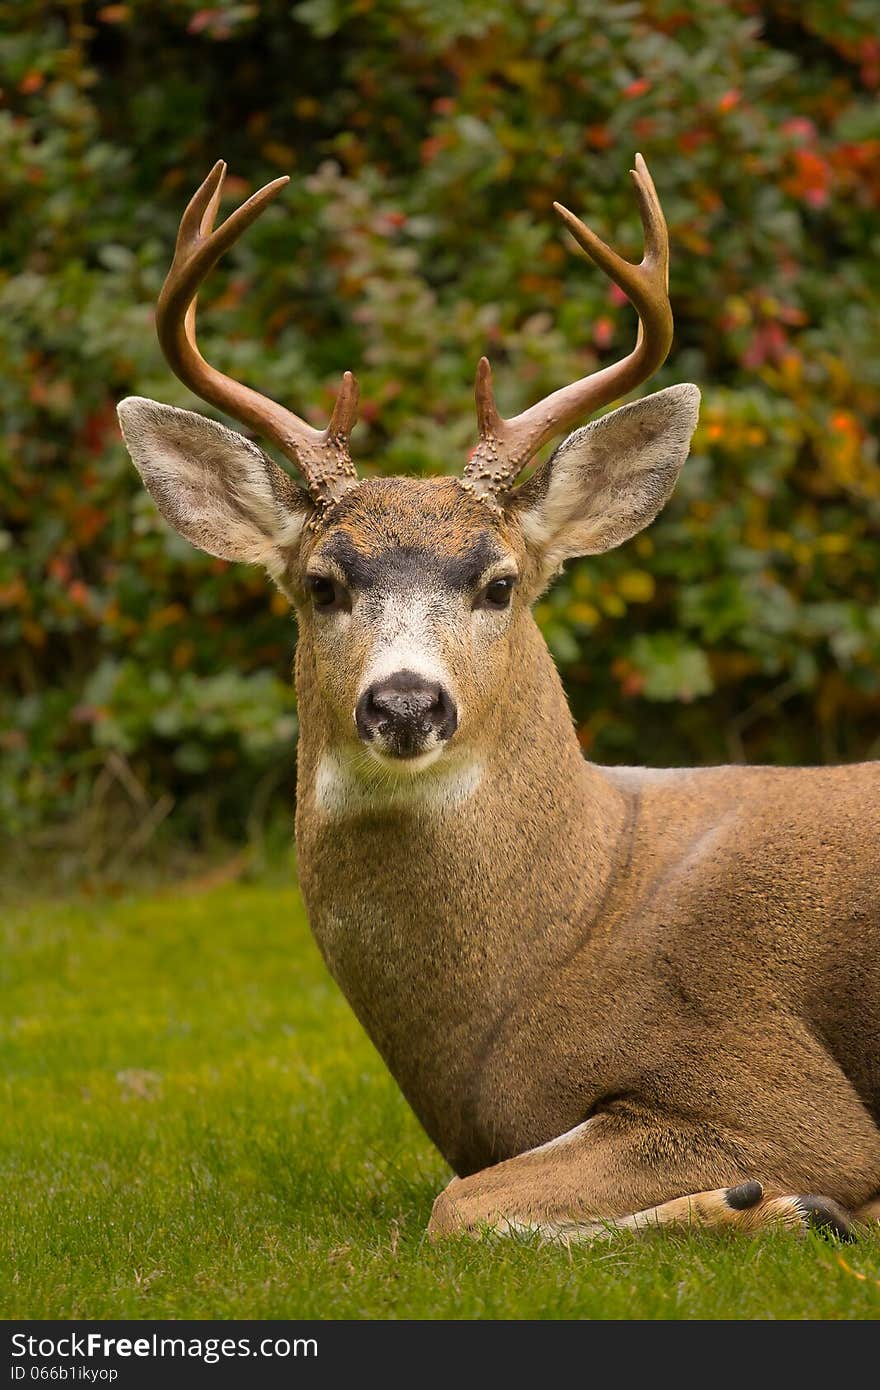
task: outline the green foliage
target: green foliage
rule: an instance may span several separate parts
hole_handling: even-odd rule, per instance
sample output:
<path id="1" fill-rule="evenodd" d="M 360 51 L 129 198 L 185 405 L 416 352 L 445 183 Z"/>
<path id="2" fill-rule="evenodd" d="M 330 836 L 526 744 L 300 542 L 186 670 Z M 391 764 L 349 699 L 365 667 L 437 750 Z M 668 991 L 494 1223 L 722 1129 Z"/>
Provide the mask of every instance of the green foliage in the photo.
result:
<path id="1" fill-rule="evenodd" d="M 161 361 L 151 314 L 186 198 L 219 154 L 230 162 L 229 204 L 284 170 L 292 184 L 214 276 L 203 298 L 201 335 L 209 358 L 317 420 L 325 419 L 342 369 L 358 370 L 364 407 L 354 443 L 365 471 L 459 470 L 474 439 L 471 374 L 480 353 L 493 356 L 501 408 L 509 411 L 629 349 L 634 315 L 602 277 L 567 247 L 549 205 L 565 200 L 626 253 L 638 248 L 638 224 L 626 171 L 638 147 L 649 157 L 671 226 L 676 346 L 654 386 L 692 378 L 704 389 L 703 422 L 676 498 L 658 524 L 619 553 L 573 566 L 538 611 L 565 675 L 584 748 L 599 759 L 662 763 L 740 758 L 809 762 L 875 753 L 880 707 L 880 472 L 877 455 L 880 291 L 880 44 L 871 0 L 814 0 L 808 5 L 542 0 L 347 0 L 61 5 L 0 3 L 2 230 L 0 237 L 0 626 L 2 815 L 17 832 L 88 811 L 112 753 L 134 809 L 171 797 L 178 833 L 200 838 L 206 821 L 238 834 L 254 788 L 290 759 L 293 729 L 288 682 L 293 623 L 259 576 L 198 555 L 166 530 L 138 485 L 115 431 L 114 402 L 129 391 L 193 407 Z"/>
<path id="2" fill-rule="evenodd" d="M 433 1199 L 450 1175 L 329 977 L 309 933 L 301 901 L 289 883 L 284 889 L 237 885 L 200 893 L 193 885 L 151 898 L 35 904 L 3 912 L 3 1069 L 0 1081 L 0 1220 L 5 1242 L 0 1269 L 0 1318 L 105 1318 L 876 1319 L 880 1311 L 880 1234 L 843 1249 L 812 1234 L 803 1239 L 781 1232 L 743 1239 L 706 1232 L 662 1233 L 567 1250 L 521 1241 L 427 1243 L 423 1238 Z"/>

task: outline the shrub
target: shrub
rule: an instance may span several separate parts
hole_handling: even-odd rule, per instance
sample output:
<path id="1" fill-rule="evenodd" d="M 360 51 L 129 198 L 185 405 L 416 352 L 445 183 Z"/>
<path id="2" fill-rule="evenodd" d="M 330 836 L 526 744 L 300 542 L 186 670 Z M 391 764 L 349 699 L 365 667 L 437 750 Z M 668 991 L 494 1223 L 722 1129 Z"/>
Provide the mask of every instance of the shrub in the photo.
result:
<path id="1" fill-rule="evenodd" d="M 0 803 L 10 829 L 27 834 L 57 818 L 76 822 L 111 783 L 131 807 L 174 807 L 170 823 L 181 836 L 242 833 L 255 788 L 290 766 L 295 723 L 287 674 L 295 635 L 289 613 L 261 576 L 197 554 L 162 525 L 123 454 L 113 403 L 129 391 L 193 407 L 162 361 L 151 323 L 183 203 L 220 153 L 230 162 L 230 203 L 284 170 L 292 184 L 211 279 L 201 315 L 207 356 L 315 419 L 325 419 L 342 369 L 358 370 L 364 407 L 354 444 L 366 472 L 459 470 L 473 441 L 472 372 L 481 351 L 493 356 L 501 408 L 511 410 L 629 349 L 634 316 L 601 275 L 569 250 L 549 206 L 562 198 L 624 252 L 638 250 L 638 223 L 626 171 L 636 148 L 648 156 L 670 221 L 676 344 L 654 387 L 693 378 L 705 391 L 701 426 L 677 496 L 656 526 L 618 553 L 574 565 L 537 611 L 564 674 L 585 750 L 605 761 L 828 760 L 871 755 L 880 711 L 880 470 L 877 457 L 880 156 L 880 45 L 870 0 L 815 0 L 807 5 L 658 0 L 609 6 L 590 0 L 331 0 L 59 6 L 17 0 L 0 44 L 4 82 L 0 145 L 5 184 L 0 256 L 2 772 Z"/>

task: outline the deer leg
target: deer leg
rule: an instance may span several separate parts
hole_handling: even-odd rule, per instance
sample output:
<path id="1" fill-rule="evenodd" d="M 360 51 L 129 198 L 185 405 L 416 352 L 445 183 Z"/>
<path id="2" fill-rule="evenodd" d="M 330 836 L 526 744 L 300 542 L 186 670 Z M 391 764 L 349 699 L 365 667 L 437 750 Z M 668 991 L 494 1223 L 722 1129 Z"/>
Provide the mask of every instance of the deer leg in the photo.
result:
<path id="1" fill-rule="evenodd" d="M 842 1239 L 852 1239 L 847 1215 L 832 1199 L 813 1195 L 766 1197 L 762 1183 L 752 1180 L 732 1187 L 708 1190 L 673 1199 L 644 1210 L 618 1217 L 586 1219 L 578 1218 L 540 1222 L 500 1218 L 490 1228 L 501 1235 L 538 1234 L 542 1239 L 567 1244 L 588 1242 L 609 1237 L 620 1229 L 639 1233 L 663 1227 L 690 1229 L 707 1227 L 735 1229 L 741 1233 L 750 1233 L 772 1226 L 801 1230 L 811 1227 L 831 1233 Z"/>
<path id="2" fill-rule="evenodd" d="M 656 1121 L 644 1124 L 603 1113 L 557 1139 L 463 1179 L 454 1179 L 436 1199 L 428 1228 L 431 1238 L 458 1232 L 510 1234 L 529 1233 L 569 1243 L 605 1238 L 617 1230 L 645 1231 L 659 1227 L 724 1227 L 748 1233 L 773 1225 L 800 1230 L 815 1226 L 847 1239 L 851 1235 L 848 1214 L 831 1198 L 786 1193 L 778 1184 L 767 1187 L 743 1173 L 734 1153 L 700 1133 L 658 1128 Z M 721 1186 L 723 1173 L 737 1179 L 733 1186 Z M 690 1194 L 665 1199 L 666 1192 Z"/>

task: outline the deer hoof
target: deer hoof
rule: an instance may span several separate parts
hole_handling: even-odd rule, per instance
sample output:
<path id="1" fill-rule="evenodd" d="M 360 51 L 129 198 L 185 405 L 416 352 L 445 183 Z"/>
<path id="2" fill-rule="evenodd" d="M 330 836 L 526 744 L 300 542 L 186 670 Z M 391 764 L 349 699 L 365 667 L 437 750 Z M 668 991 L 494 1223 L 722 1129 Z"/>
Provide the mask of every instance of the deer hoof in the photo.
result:
<path id="1" fill-rule="evenodd" d="M 825 1236 L 833 1236 L 842 1241 L 851 1242 L 855 1240 L 855 1235 L 848 1215 L 841 1206 L 832 1199 L 824 1196 L 810 1194 L 797 1197 L 794 1204 L 799 1210 L 805 1227 L 816 1230 Z"/>

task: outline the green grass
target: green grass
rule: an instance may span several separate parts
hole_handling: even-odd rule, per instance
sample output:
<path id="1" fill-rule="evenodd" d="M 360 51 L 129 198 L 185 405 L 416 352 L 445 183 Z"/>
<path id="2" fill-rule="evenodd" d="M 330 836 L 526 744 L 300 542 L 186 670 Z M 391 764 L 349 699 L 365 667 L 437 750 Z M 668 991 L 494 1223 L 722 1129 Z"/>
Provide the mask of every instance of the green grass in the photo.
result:
<path id="1" fill-rule="evenodd" d="M 6 1317 L 637 1318 L 866 1318 L 880 1314 L 880 1237 L 851 1248 L 778 1234 L 747 1240 L 700 1233 L 616 1238 L 612 1243 L 567 1251 L 521 1243 L 425 1243 L 423 1235 L 433 1196 L 449 1176 L 321 965 L 294 888 L 235 886 L 194 895 L 175 891 L 129 900 L 100 899 L 6 909 L 2 1022 L 5 1059 L 0 1140 L 0 1231 L 8 1253 L 0 1262 L 0 1314 Z"/>

